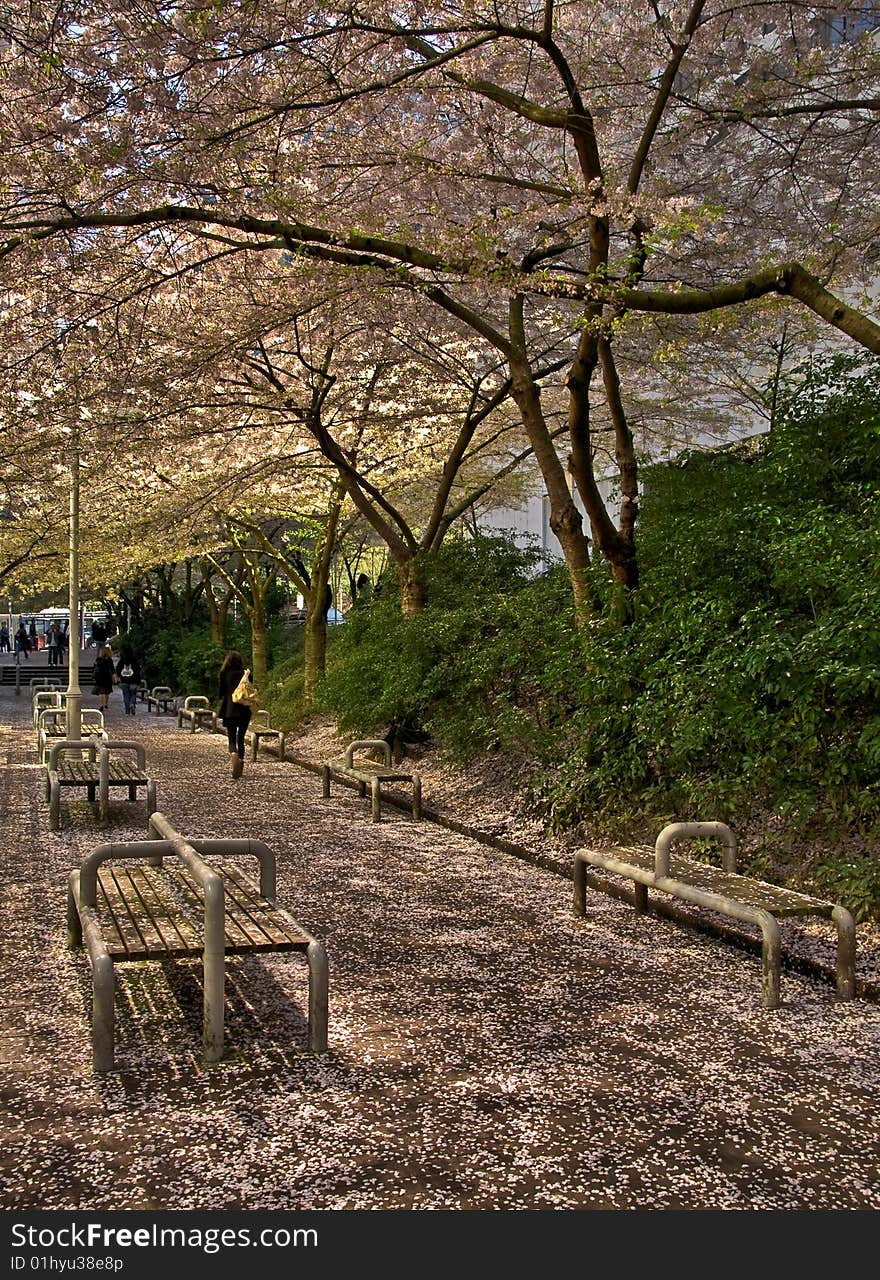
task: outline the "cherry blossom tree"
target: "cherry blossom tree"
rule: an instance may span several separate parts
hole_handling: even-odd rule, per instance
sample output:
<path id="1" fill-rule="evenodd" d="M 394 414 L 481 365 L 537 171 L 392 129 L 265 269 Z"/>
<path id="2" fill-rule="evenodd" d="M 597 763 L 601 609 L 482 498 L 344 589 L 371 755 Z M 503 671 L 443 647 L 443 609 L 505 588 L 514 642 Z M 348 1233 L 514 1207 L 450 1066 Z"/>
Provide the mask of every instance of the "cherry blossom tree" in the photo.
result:
<path id="1" fill-rule="evenodd" d="M 741 333 L 779 331 L 779 305 L 811 315 L 825 333 L 880 353 L 880 332 L 868 291 L 876 273 L 877 47 L 870 33 L 840 45 L 828 41 L 828 18 L 858 4 L 798 6 L 697 0 L 667 4 L 525 3 L 310 7 L 279 0 L 252 5 L 64 2 L 45 10 L 12 0 L 5 23 L 0 261 L 20 279 L 58 269 L 98 250 L 117 262 L 120 297 L 239 254 L 266 259 L 279 273 L 343 268 L 360 274 L 391 314 L 429 303 L 503 360 L 524 431 L 541 472 L 582 620 L 590 617 L 589 542 L 571 486 L 588 516 L 591 536 L 624 591 L 638 584 L 635 541 L 639 485 L 631 406 L 667 405 L 657 363 L 673 347 L 712 344 L 734 364 Z M 553 344 L 566 348 L 567 433 L 561 450 L 547 422 L 537 370 Z M 620 486 L 620 515 L 615 521 L 602 501 L 595 461 L 608 439 Z M 717 390 L 691 378 L 690 416 L 713 409 Z"/>

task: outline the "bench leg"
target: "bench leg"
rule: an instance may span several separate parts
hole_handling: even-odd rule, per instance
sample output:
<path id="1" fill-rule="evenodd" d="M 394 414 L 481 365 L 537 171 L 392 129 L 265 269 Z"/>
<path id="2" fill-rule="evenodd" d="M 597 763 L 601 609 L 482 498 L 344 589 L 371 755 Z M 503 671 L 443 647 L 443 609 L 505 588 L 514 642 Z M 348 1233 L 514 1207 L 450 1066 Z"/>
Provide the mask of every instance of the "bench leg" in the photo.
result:
<path id="1" fill-rule="evenodd" d="M 258 745 L 259 740 L 256 733 L 252 733 L 251 738 L 252 738 L 251 747 L 251 757 L 252 761 L 257 761 Z"/>
<path id="2" fill-rule="evenodd" d="M 56 777 L 49 780 L 49 827 L 51 831 L 58 831 L 60 826 L 60 785 L 59 781 Z"/>
<path id="3" fill-rule="evenodd" d="M 575 857 L 573 872 L 573 883 L 574 887 L 573 900 L 573 911 L 576 916 L 584 917 L 586 908 L 586 864 L 584 859 Z"/>
<path id="4" fill-rule="evenodd" d="M 412 780 L 413 791 L 412 802 L 412 815 L 414 820 L 418 822 L 421 818 L 421 799 L 422 795 L 421 784 L 421 780 L 419 774 L 414 774 Z"/>
<path id="5" fill-rule="evenodd" d="M 324 944 L 314 939 L 309 945 L 307 951 L 307 958 L 309 969 L 309 1001 L 308 1034 L 309 1050 L 315 1053 L 324 1053 L 327 1049 L 329 1009 L 329 996 L 328 965 Z"/>
<path id="6" fill-rule="evenodd" d="M 373 822 L 379 822 L 381 819 L 381 801 L 380 780 L 374 777 L 371 781 L 371 817 Z"/>
<path id="7" fill-rule="evenodd" d="M 77 903 L 79 880 L 79 871 L 72 871 L 69 876 L 68 885 L 67 908 L 67 945 L 71 948 L 81 947 L 83 940 L 81 922 Z"/>
<path id="8" fill-rule="evenodd" d="M 634 882 L 634 906 L 637 914 L 645 914 L 648 909 L 648 887 L 642 883 Z"/>
<path id="9" fill-rule="evenodd" d="M 205 1063 L 219 1062 L 223 1055 L 224 1039 L 225 983 L 225 959 L 224 898 L 221 885 L 219 894 L 209 894 L 210 885 L 205 888 L 205 928 L 203 962 L 204 986 L 203 1038 Z"/>
<path id="10" fill-rule="evenodd" d="M 852 999 L 855 994 L 855 963 L 856 941 L 854 918 L 846 908 L 838 905 L 832 910 L 832 918 L 837 928 L 838 941 L 836 982 L 838 995 L 843 999 Z"/>
<path id="11" fill-rule="evenodd" d="M 330 769 L 328 765 L 323 765 L 321 770 L 322 782 L 322 796 L 326 799 L 330 797 Z"/>
<path id="12" fill-rule="evenodd" d="M 285 756 L 286 736 L 284 733 L 280 733 L 278 739 L 278 756 L 279 760 L 284 760 Z"/>
<path id="13" fill-rule="evenodd" d="M 156 783 L 154 779 L 149 779 L 147 785 L 147 813 L 148 819 L 157 810 L 157 804 Z"/>
<path id="14" fill-rule="evenodd" d="M 781 1005 L 780 986 L 781 954 L 781 939 L 779 927 L 776 921 L 767 911 L 757 911 L 757 920 L 762 932 L 762 1006 L 767 1009 L 775 1009 Z"/>
<path id="15" fill-rule="evenodd" d="M 92 1034 L 93 1070 L 100 1073 L 111 1071 L 114 1066 L 114 970 L 112 961 L 108 955 L 96 956 L 92 964 L 93 990 Z"/>

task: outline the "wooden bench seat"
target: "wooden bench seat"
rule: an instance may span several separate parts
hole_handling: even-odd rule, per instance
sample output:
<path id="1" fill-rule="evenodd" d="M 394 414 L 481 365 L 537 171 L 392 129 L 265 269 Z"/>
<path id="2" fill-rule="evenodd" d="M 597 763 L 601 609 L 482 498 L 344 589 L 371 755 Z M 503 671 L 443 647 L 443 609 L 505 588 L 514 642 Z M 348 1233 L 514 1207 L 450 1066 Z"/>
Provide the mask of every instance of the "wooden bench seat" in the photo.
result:
<path id="1" fill-rule="evenodd" d="M 36 746 L 39 763 L 45 764 L 52 744 L 67 737 L 67 711 L 65 706 L 41 707 L 37 717 L 37 737 Z M 99 708 L 85 708 L 80 712 L 82 738 L 107 739 L 103 714 Z"/>
<path id="2" fill-rule="evenodd" d="M 92 1046 L 94 1071 L 105 1072 L 114 1067 L 114 967 L 117 963 L 201 957 L 204 969 L 204 1053 L 207 1063 L 221 1059 L 224 1045 L 225 956 L 298 951 L 306 956 L 309 969 L 309 1050 L 318 1053 L 327 1051 L 328 975 L 324 945 L 304 929 L 275 901 L 275 856 L 261 841 L 183 839 L 160 813 L 150 818 L 150 841 L 99 846 L 68 879 L 68 945 L 87 947 L 93 978 Z M 214 858 L 256 856 L 261 871 L 257 885 L 237 866 L 214 867 Z"/>
<path id="3" fill-rule="evenodd" d="M 99 822 L 107 822 L 109 815 L 110 791 L 121 787 L 126 789 L 128 801 L 137 802 L 139 789 L 144 788 L 146 792 L 147 819 L 156 810 L 156 782 L 146 772 L 146 755 L 143 743 L 119 740 L 96 740 L 91 738 L 78 740 L 65 739 L 51 744 L 46 773 L 46 798 L 49 804 L 49 826 L 52 831 L 60 830 L 60 806 L 62 789 L 85 789 L 88 801 L 94 803 L 97 798 Z M 128 757 L 134 753 L 134 761 Z"/>
<path id="4" fill-rule="evenodd" d="M 32 692 L 32 707 L 34 727 L 38 729 L 39 716 L 41 711 L 48 709 L 56 710 L 63 707 L 66 700 L 60 689 L 52 689 L 38 688 Z"/>
<path id="5" fill-rule="evenodd" d="M 285 732 L 270 726 L 269 719 L 269 714 L 264 708 L 253 712 L 251 719 L 245 734 L 245 744 L 251 748 L 251 759 L 256 761 L 259 747 L 264 743 L 275 741 L 279 760 L 284 758 L 286 737 Z"/>
<path id="6" fill-rule="evenodd" d="M 189 723 L 191 733 L 195 733 L 199 729 L 206 728 L 213 732 L 217 730 L 217 714 L 212 708 L 208 698 L 203 695 L 189 695 L 184 698 L 183 704 L 177 710 L 178 727 L 182 728 L 185 722 Z"/>
<path id="7" fill-rule="evenodd" d="M 382 739 L 354 741 L 347 749 L 343 758 L 325 762 L 322 766 L 322 792 L 325 799 L 330 797 L 330 787 L 331 775 L 335 774 L 355 782 L 360 796 L 365 797 L 368 785 L 371 793 L 371 815 L 374 822 L 381 821 L 381 787 L 383 783 L 402 782 L 412 784 L 412 815 L 415 821 L 421 819 L 421 780 L 419 774 L 393 767 L 390 743 Z M 355 753 L 368 750 L 381 750 L 385 759 L 383 764 L 361 757 L 355 762 Z"/>
<path id="8" fill-rule="evenodd" d="M 843 906 L 736 873 L 736 840 L 730 828 L 718 822 L 673 823 L 662 830 L 653 849 L 647 846 L 623 846 L 607 850 L 578 849 L 574 857 L 574 912 L 583 917 L 586 909 L 586 867 L 590 866 L 633 881 L 636 912 L 643 913 L 648 909 L 648 889 L 653 889 L 723 915 L 760 927 L 762 937 L 762 1005 L 769 1009 L 780 1006 L 781 938 L 778 920 L 820 916 L 833 922 L 837 931 L 837 992 L 841 999 L 851 999 L 855 991 L 855 924 L 851 913 Z M 676 853 L 672 862 L 670 848 L 677 841 L 709 838 L 722 842 L 724 866 L 720 869 Z"/>

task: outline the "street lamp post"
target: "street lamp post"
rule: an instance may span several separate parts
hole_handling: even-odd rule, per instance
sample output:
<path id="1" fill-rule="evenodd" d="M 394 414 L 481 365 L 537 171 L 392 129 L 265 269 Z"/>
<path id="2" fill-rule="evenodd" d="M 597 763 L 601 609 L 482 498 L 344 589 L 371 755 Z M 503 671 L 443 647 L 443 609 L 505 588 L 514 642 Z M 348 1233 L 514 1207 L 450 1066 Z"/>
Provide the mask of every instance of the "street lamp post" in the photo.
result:
<path id="1" fill-rule="evenodd" d="M 71 439 L 69 538 L 69 629 L 68 646 L 69 680 L 66 697 L 66 731 L 68 740 L 79 741 L 82 736 L 82 697 L 79 680 L 80 629 L 79 620 L 79 571 L 78 560 L 79 538 L 79 448 L 78 429 L 75 425 Z"/>

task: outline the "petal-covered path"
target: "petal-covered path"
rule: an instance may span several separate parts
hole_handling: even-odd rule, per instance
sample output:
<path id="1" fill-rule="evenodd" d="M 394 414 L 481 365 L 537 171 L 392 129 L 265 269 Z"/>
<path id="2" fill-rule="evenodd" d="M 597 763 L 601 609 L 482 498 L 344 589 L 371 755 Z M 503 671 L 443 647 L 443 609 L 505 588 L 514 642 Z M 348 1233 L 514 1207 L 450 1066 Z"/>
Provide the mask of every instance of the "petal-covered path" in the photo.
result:
<path id="1" fill-rule="evenodd" d="M 259 837 L 279 856 L 278 900 L 327 946 L 330 964 L 330 1052 L 314 1058 L 305 1051 L 306 968 L 299 957 L 248 958 L 229 962 L 226 1060 L 208 1069 L 201 1062 L 201 976 L 199 964 L 121 966 L 117 974 L 117 1072 L 95 1078 L 90 1069 L 88 963 L 65 947 L 66 875 L 97 843 L 145 837 L 145 804 L 113 803 L 110 828 L 99 830 L 85 801 L 62 802 L 62 831 L 50 834 L 27 693 L 0 690 L 0 820 L 2 824 L 0 1079 L 2 1083 L 2 1208 L 29 1209 L 864 1209 L 880 1208 L 880 1006 L 869 1001 L 838 1002 L 826 983 L 784 970 L 782 1010 L 761 1010 L 756 957 L 604 895 L 591 894 L 585 920 L 572 917 L 570 881 L 438 826 L 389 809 L 377 825 L 354 792 L 337 787 L 327 803 L 315 774 L 265 753 L 233 783 L 223 736 L 181 731 L 172 716 L 109 714 L 114 734 L 144 741 L 162 812 L 184 835 Z"/>

